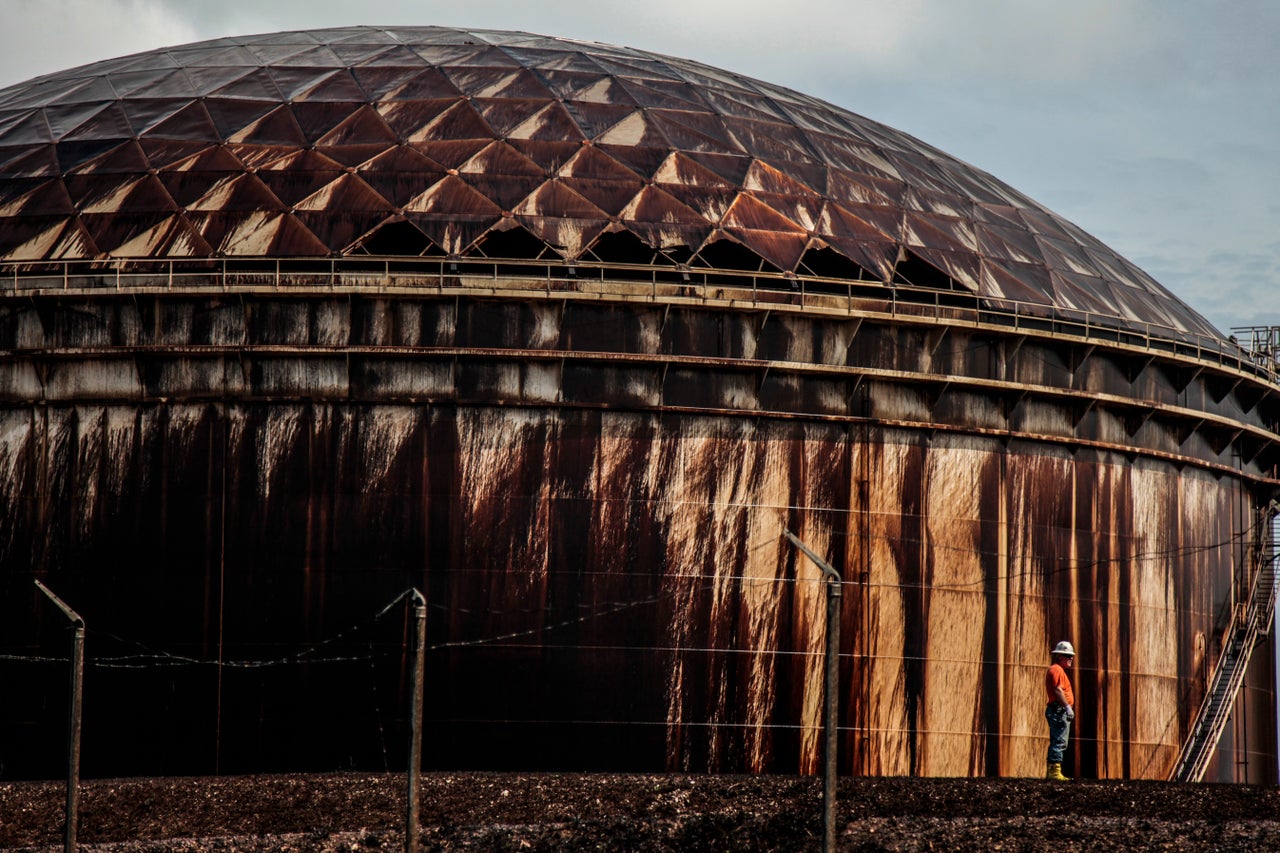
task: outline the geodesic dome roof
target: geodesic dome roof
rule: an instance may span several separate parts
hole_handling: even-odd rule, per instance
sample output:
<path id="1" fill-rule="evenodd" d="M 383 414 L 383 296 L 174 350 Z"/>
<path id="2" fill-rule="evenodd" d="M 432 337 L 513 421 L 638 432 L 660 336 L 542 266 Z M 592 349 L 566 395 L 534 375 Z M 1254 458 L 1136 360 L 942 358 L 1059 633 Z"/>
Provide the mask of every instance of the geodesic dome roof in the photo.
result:
<path id="1" fill-rule="evenodd" d="M 630 261 L 780 272 L 937 287 L 1221 337 L 1210 324 L 1139 269 L 1084 232 L 996 179 L 898 131 L 803 94 L 697 63 L 626 48 L 510 32 L 361 27 L 228 38 L 137 54 L 58 73 L 0 90 L 0 260 L 33 265 L 71 259 L 293 258 L 356 254 Z"/>

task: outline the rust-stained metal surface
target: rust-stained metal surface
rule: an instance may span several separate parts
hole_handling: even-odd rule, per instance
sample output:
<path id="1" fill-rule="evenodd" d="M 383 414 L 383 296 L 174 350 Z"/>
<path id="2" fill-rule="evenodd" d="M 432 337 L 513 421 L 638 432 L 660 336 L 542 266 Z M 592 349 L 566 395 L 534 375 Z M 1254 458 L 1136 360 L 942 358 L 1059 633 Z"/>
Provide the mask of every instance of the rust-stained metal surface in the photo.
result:
<path id="1" fill-rule="evenodd" d="M 399 766 L 405 710 L 403 614 L 375 624 L 369 618 L 409 585 L 423 588 L 431 602 L 427 754 L 429 766 L 815 772 L 819 762 L 824 601 L 818 572 L 782 539 L 789 527 L 842 570 L 841 773 L 1017 776 L 1042 772 L 1041 674 L 1051 642 L 1070 636 L 1080 653 L 1075 680 L 1081 711 L 1070 760 L 1079 776 L 1164 778 L 1198 703 L 1224 617 L 1251 557 L 1255 520 L 1275 485 L 1277 403 L 1263 380 L 1179 357 L 1027 332 L 814 312 L 714 310 L 677 301 L 384 295 L 203 294 L 190 292 L 25 298 L 0 301 L 0 514 L 0 670 L 7 686 L 1 754 L 10 774 L 58 775 L 63 669 L 34 659 L 58 654 L 65 632 L 31 587 L 38 576 L 86 615 L 91 634 L 84 762 L 89 775 Z M 1261 653 L 1215 778 L 1275 781 L 1269 655 Z"/>
<path id="2" fill-rule="evenodd" d="M 673 267 L 749 269 L 964 290 L 997 300 L 1017 300 L 1048 316 L 1056 309 L 1096 313 L 1134 327 L 1152 322 L 1176 332 L 1220 336 L 1207 321 L 1105 245 L 994 178 L 896 130 L 805 95 L 701 64 L 626 48 L 510 32 L 361 27 L 220 39 L 108 60 L 0 90 L 0 260 L 37 264 L 68 259 L 433 255 L 639 261 Z"/>
<path id="3" fill-rule="evenodd" d="M 84 755 L 87 776 L 397 767 L 403 760 L 407 648 L 403 610 L 380 611 L 410 586 L 430 602 L 426 758 L 430 767 L 815 772 L 819 758 L 824 604 L 819 572 L 782 538 L 790 528 L 842 571 L 841 772 L 869 774 L 1040 774 L 1045 743 L 1040 682 L 1048 647 L 1065 636 L 1079 649 L 1072 775 L 1164 779 L 1199 702 L 1223 629 L 1265 541 L 1258 524 L 1276 494 L 1280 388 L 1192 310 L 1100 243 L 996 180 L 894 130 L 800 94 L 680 59 L 517 33 L 357 28 L 228 39 L 125 57 L 0 90 L 0 684 L 0 774 L 57 776 L 61 769 L 64 624 L 37 599 L 36 577 L 83 613 L 89 626 Z M 1213 779 L 1275 782 L 1273 655 L 1258 654 Z"/>

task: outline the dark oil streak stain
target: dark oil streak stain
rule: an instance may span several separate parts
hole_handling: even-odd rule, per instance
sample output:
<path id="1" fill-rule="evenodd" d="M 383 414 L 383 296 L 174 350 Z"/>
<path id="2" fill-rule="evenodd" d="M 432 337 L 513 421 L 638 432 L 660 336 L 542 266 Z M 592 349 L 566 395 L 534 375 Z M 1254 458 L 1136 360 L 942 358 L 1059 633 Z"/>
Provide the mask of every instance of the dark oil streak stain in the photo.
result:
<path id="1" fill-rule="evenodd" d="M 903 656 L 904 696 L 906 704 L 908 767 L 910 776 L 919 775 L 924 693 L 924 658 L 927 645 L 927 603 L 924 558 L 925 527 L 924 520 L 924 446 L 912 444 L 907 446 L 902 456 L 903 465 L 898 488 L 902 496 L 900 541 L 891 545 L 899 575 L 902 592 Z"/>
<path id="2" fill-rule="evenodd" d="M 996 451 L 987 456 L 978 479 L 980 494 L 979 506 L 982 520 L 978 533 L 978 548 L 983 557 L 983 593 L 984 601 L 981 694 L 975 708 L 974 720 L 982 734 L 979 743 L 974 745 L 968 765 L 976 771 L 988 776 L 999 776 L 1001 771 L 1001 752 L 999 745 L 1001 735 L 1000 656 L 1000 635 L 1004 627 L 1001 620 L 1001 602 L 1003 583 L 999 556 L 1004 550 L 1005 531 L 1000 523 L 1001 506 L 1005 501 L 1005 454 Z"/>

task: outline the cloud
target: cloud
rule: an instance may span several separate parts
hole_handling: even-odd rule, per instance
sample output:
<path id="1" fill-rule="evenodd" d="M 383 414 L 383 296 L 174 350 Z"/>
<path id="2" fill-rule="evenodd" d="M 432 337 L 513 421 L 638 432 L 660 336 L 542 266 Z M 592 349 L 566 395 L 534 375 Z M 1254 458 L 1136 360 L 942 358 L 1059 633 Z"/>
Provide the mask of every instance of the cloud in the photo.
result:
<path id="1" fill-rule="evenodd" d="M 0 85 L 5 85 L 101 60 L 164 46 L 186 43 L 197 37 L 196 31 L 171 5 L 160 0 L 0 0 L 0 20 L 3 24 L 0 40 Z"/>

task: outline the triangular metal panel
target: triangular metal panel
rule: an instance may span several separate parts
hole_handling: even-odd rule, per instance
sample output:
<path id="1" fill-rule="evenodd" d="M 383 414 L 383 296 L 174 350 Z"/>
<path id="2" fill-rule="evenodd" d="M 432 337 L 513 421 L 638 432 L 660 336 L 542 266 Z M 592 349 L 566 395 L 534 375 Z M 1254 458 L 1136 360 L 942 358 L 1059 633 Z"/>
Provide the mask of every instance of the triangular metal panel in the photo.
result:
<path id="1" fill-rule="evenodd" d="M 502 209 L 487 197 L 456 176 L 449 175 L 404 205 L 404 213 L 430 214 L 437 216 L 448 216 L 452 212 L 465 217 L 482 217 L 494 220 L 501 217 Z"/>
<path id="2" fill-rule="evenodd" d="M 663 108 L 671 110 L 689 110 L 712 114 L 712 109 L 693 87 L 685 83 L 652 79 L 640 79 L 618 75 L 617 80 L 639 106 L 647 108 Z"/>
<path id="3" fill-rule="evenodd" d="M 365 105 L 358 108 L 345 119 L 317 140 L 316 145 L 322 147 L 375 144 L 385 147 L 397 144 L 398 134 L 390 128 L 377 111 L 370 106 Z"/>
<path id="4" fill-rule="evenodd" d="M 51 105 L 70 104 L 98 104 L 114 102 L 121 96 L 119 91 L 112 85 L 111 78 L 105 75 L 87 77 L 80 80 L 78 85 L 71 86 L 48 101 Z"/>
<path id="5" fill-rule="evenodd" d="M 193 150 L 192 154 L 181 160 L 176 160 L 163 167 L 162 173 L 182 172 L 197 173 L 238 173 L 244 171 L 243 163 L 227 147 L 216 145 L 197 148 L 192 145 L 182 150 Z M 148 151 L 148 156 L 154 167 L 156 163 L 155 155 Z M 148 150 L 144 144 L 144 150 Z"/>
<path id="6" fill-rule="evenodd" d="M 982 287 L 982 267 L 983 259 L 975 253 L 966 251 L 950 251 L 932 247 L 912 247 L 911 252 L 934 268 L 945 274 L 955 283 L 975 293 L 980 292 Z"/>
<path id="7" fill-rule="evenodd" d="M 0 217 L 0 261 L 31 261 L 49 258 L 72 219 L 67 216 L 35 216 L 28 215 L 16 217 Z"/>
<path id="8" fill-rule="evenodd" d="M 277 104 L 281 101 L 281 94 L 274 80 L 266 69 L 258 68 L 250 70 L 242 76 L 213 90 L 210 94 L 220 97 L 241 100 L 262 100 Z"/>
<path id="9" fill-rule="evenodd" d="M 923 190 L 913 187 L 908 187 L 904 200 L 904 206 L 909 210 L 915 210 L 923 213 L 946 218 L 961 218 L 973 221 L 975 214 L 975 204 L 971 201 L 951 193 L 941 193 Z"/>
<path id="10" fill-rule="evenodd" d="M 497 135 L 468 101 L 458 101 L 416 131 L 405 137 L 409 142 L 423 142 L 462 139 L 494 139 Z"/>
<path id="11" fill-rule="evenodd" d="M 287 208 L 314 193 L 320 188 L 336 180 L 345 173 L 335 162 L 316 152 L 303 151 L 292 153 L 257 171 L 256 175 Z"/>
<path id="12" fill-rule="evenodd" d="M 392 212 L 394 207 L 390 202 L 378 193 L 367 183 L 354 174 L 344 174 L 336 180 L 322 187 L 311 195 L 293 205 L 296 211 L 331 211 L 336 213 L 365 212 L 374 211 L 384 213 Z"/>
<path id="13" fill-rule="evenodd" d="M 785 116 L 765 95 L 745 89 L 710 89 L 702 93 L 702 98 L 719 114 L 766 122 L 777 122 L 785 120 Z"/>
<path id="14" fill-rule="evenodd" d="M 651 180 L 669 155 L 670 149 L 666 147 L 634 147 L 625 145 L 597 144 L 598 149 L 630 170 L 637 176 L 644 180 Z"/>
<path id="15" fill-rule="evenodd" d="M 124 241 L 109 252 L 112 256 L 121 258 L 182 257 L 210 257 L 213 253 L 213 249 L 184 217 L 177 215 L 168 218 Z"/>
<path id="16" fill-rule="evenodd" d="M 524 176 L 541 178 L 545 176 L 545 171 L 536 163 L 511 146 L 501 141 L 493 141 L 460 167 L 458 171 L 462 174 L 482 176 Z"/>
<path id="17" fill-rule="evenodd" d="M 81 141 L 77 140 L 71 140 L 60 142 L 56 145 L 56 154 L 61 171 L 65 173 L 72 173 L 78 166 L 102 155 L 119 146 L 120 140 L 115 139 Z"/>
<path id="18" fill-rule="evenodd" d="M 561 176 L 587 179 L 631 182 L 640 180 L 640 176 L 628 166 L 624 165 L 597 147 L 590 145 L 581 146 L 578 153 L 558 171 Z"/>
<path id="19" fill-rule="evenodd" d="M 55 136 L 42 110 L 22 110 L 4 116 L 0 121 L 0 146 L 6 147 L 30 145 L 55 142 Z"/>
<path id="20" fill-rule="evenodd" d="M 1082 274 L 1072 271 L 1051 270 L 1049 272 L 1056 303 L 1070 309 L 1109 317 L 1114 315 L 1114 307 L 1108 302 L 1110 295 L 1105 283 L 1100 277 Z"/>
<path id="21" fill-rule="evenodd" d="M 530 218 L 548 218 L 565 217 L 581 220 L 595 219 L 604 221 L 608 217 L 603 211 L 587 199 L 559 180 L 551 180 L 544 183 L 512 209 L 513 214 L 523 219 Z"/>
<path id="22" fill-rule="evenodd" d="M 370 78 L 366 73 L 371 70 L 382 68 L 396 72 L 403 78 L 407 69 L 427 68 L 427 64 L 419 54 L 402 44 L 382 45 L 377 53 L 368 57 L 350 70 L 363 87 Z M 367 90 L 373 98 L 380 96 L 386 92 L 375 87 L 373 90 Z"/>
<path id="23" fill-rule="evenodd" d="M 901 214 L 895 210 L 888 208 L 861 208 L 850 210 L 833 202 L 827 202 L 821 213 L 817 230 L 823 234 L 847 238 L 862 242 L 897 242 L 897 236 L 900 232 Z M 858 213 L 869 214 L 863 217 Z"/>
<path id="24" fill-rule="evenodd" d="M 579 100 L 565 101 L 565 107 L 577 125 L 588 138 L 595 139 L 638 109 L 628 104 L 604 103 L 600 104 Z"/>
<path id="25" fill-rule="evenodd" d="M 823 207 L 822 200 L 812 193 L 805 194 L 787 195 L 774 193 L 756 192 L 750 196 L 775 211 L 788 221 L 794 223 L 808 232 L 815 231 L 819 222 Z"/>
<path id="26" fill-rule="evenodd" d="M 53 140 L 59 141 L 68 134 L 88 122 L 100 113 L 108 109 L 109 105 L 98 102 L 86 104 L 74 104 L 47 107 L 42 112 L 47 123 Z"/>
<path id="27" fill-rule="evenodd" d="M 544 82 L 528 69 L 453 68 L 442 70 L 459 88 L 474 99 L 501 99 L 524 100 L 547 102 L 555 99 L 556 95 Z"/>
<path id="28" fill-rule="evenodd" d="M 151 164 L 140 144 L 134 138 L 121 143 L 96 156 L 77 165 L 69 174 L 83 175 L 92 173 L 102 175 L 127 173 L 132 174 L 145 173 L 151 168 Z"/>
<path id="29" fill-rule="evenodd" d="M 49 144 L 40 144 L 33 146 L 24 146 L 13 148 L 0 148 L 0 169 L 6 177 L 18 178 L 52 176 L 59 174 L 61 170 L 56 154 L 56 146 Z"/>
<path id="30" fill-rule="evenodd" d="M 47 180 L 33 179 L 18 185 L 17 180 L 0 184 L 0 219 L 7 220 L 22 216 L 38 217 L 59 216 L 69 216 L 75 214 L 75 206 L 62 180 Z"/>
<path id="31" fill-rule="evenodd" d="M 483 173 L 464 173 L 460 176 L 473 188 L 488 198 L 503 211 L 510 211 L 540 186 L 546 178 L 499 175 Z"/>
<path id="32" fill-rule="evenodd" d="M 552 101 L 531 115 L 526 120 L 507 131 L 506 137 L 511 140 L 533 140 L 537 141 L 574 142 L 587 138 L 562 103 Z"/>
<path id="33" fill-rule="evenodd" d="M 741 182 L 744 190 L 784 195 L 800 196 L 804 195 L 815 196 L 814 189 L 794 179 L 768 163 L 756 159 Z M 824 173 L 819 172 L 822 178 L 826 177 Z"/>
<path id="34" fill-rule="evenodd" d="M 291 109 L 287 106 L 281 105 L 227 136 L 227 142 L 233 145 L 268 146 L 276 149 L 305 147 L 309 142 L 297 122 Z M 262 158 L 254 157 L 255 161 Z"/>
<path id="35" fill-rule="evenodd" d="M 806 138 L 802 136 L 798 129 L 779 123 L 760 122 L 741 119 L 727 120 L 726 124 L 741 148 L 753 156 L 767 160 L 796 160 L 816 162 L 820 160 L 820 155 L 811 150 Z"/>
<path id="36" fill-rule="evenodd" d="M 893 269 L 899 255 L 900 248 L 896 243 L 887 241 L 863 241 L 848 237 L 828 235 L 823 239 L 834 250 L 871 273 L 878 276 L 881 281 L 888 282 L 892 277 Z"/>
<path id="37" fill-rule="evenodd" d="M 633 201 L 644 185 L 638 178 L 629 181 L 566 177 L 559 179 L 575 192 L 585 198 L 611 218 L 615 218 Z"/>
<path id="38" fill-rule="evenodd" d="M 311 101 L 309 102 L 294 102 L 290 107 L 304 135 L 311 144 L 315 144 L 342 123 L 363 106 L 363 104 L 349 102 Z"/>
<path id="39" fill-rule="evenodd" d="M 412 140 L 421 131 L 461 102 L 461 98 L 457 96 L 429 99 L 392 101 L 378 104 L 376 108 L 382 119 L 399 139 Z M 482 133 L 482 138 L 491 138 L 491 133 Z M 490 130 L 485 126 L 484 131 Z"/>
<path id="40" fill-rule="evenodd" d="M 685 186 L 660 182 L 655 182 L 654 186 L 670 194 L 698 213 L 709 222 L 720 222 L 726 215 L 738 197 L 740 191 L 736 188 L 728 187 L 717 188 Z"/>
<path id="41" fill-rule="evenodd" d="M 497 137 L 506 139 L 517 128 L 529 121 L 550 104 L 543 100 L 495 98 L 473 98 L 470 102 Z"/>
<path id="42" fill-rule="evenodd" d="M 597 145 L 633 148 L 669 150 L 674 147 L 659 125 L 649 119 L 645 112 L 633 112 L 598 136 L 595 141 Z"/>
<path id="43" fill-rule="evenodd" d="M 948 250 L 978 252 L 978 246 L 972 223 L 968 220 L 947 218 L 908 210 L 904 212 L 902 238 L 904 245 L 915 247 L 927 246 Z"/>
<path id="44" fill-rule="evenodd" d="M 46 258 L 53 260 L 72 260 L 96 258 L 102 254 L 98 246 L 80 218 L 76 217 L 67 221 L 66 225 L 58 235 L 57 240 L 46 252 Z"/>
<path id="45" fill-rule="evenodd" d="M 344 253 L 352 247 L 360 244 L 365 237 L 387 222 L 391 215 L 383 212 L 344 210 L 340 212 L 297 210 L 293 216 L 314 235 L 318 240 L 326 246 L 329 252 Z"/>
<path id="46" fill-rule="evenodd" d="M 291 66 L 270 66 L 266 69 L 272 81 L 280 92 L 282 100 L 287 103 L 302 98 L 306 93 L 321 87 L 337 73 L 333 66 Z M 364 94 L 361 90 L 359 98 L 349 99 L 364 102 Z"/>
<path id="47" fill-rule="evenodd" d="M 212 118 L 201 101 L 191 103 L 148 129 L 145 135 L 152 139 L 167 139 L 184 140 L 207 144 L 216 142 L 221 138 Z"/>
<path id="48" fill-rule="evenodd" d="M 170 49 L 186 68 L 195 68 L 210 67 L 219 68 L 254 67 L 260 64 L 259 58 L 246 48 L 233 40 L 227 39 L 220 42 L 206 43 L 198 47 Z"/>
<path id="49" fill-rule="evenodd" d="M 978 223 L 973 226 L 979 241 L 979 250 L 985 256 L 997 259 L 1044 265 L 1044 260 L 1039 242 L 1029 231 L 987 223 Z"/>
<path id="50" fill-rule="evenodd" d="M 649 109 L 645 111 L 645 115 L 660 128 L 662 134 L 672 146 L 678 149 L 691 152 L 698 151 L 716 153 L 739 150 L 737 143 L 725 130 L 723 124 L 709 114 L 701 114 L 668 110 Z M 708 119 L 705 121 L 695 121 L 698 116 Z"/>
<path id="51" fill-rule="evenodd" d="M 709 229 L 711 224 L 700 213 L 681 202 L 668 192 L 653 186 L 645 186 L 619 215 L 620 220 L 630 223 L 662 223 L 682 225 L 705 226 Z"/>
<path id="52" fill-rule="evenodd" d="M 605 220 L 598 218 L 579 219 L 568 217 L 519 216 L 515 218 L 536 238 L 554 248 L 565 257 L 571 259 L 578 258 L 586 247 L 599 236 L 607 224 Z"/>
<path id="53" fill-rule="evenodd" d="M 772 266 L 783 272 L 793 272 L 808 246 L 808 235 L 793 233 L 787 233 L 770 230 L 760 230 L 740 228 L 726 228 L 725 232 L 739 239 L 745 247 L 761 257 Z"/>
<path id="54" fill-rule="evenodd" d="M 405 219 L 421 230 L 432 242 L 450 256 L 457 256 L 462 254 L 496 224 L 501 220 L 500 214 L 497 218 L 454 215 L 439 216 L 405 213 Z"/>
<path id="55" fill-rule="evenodd" d="M 257 59 L 259 64 L 268 66 L 286 64 L 294 58 L 315 46 L 316 42 L 313 40 L 301 41 L 286 43 L 275 43 L 249 42 L 244 47 Z"/>
<path id="56" fill-rule="evenodd" d="M 981 282 L 979 291 L 983 296 L 999 298 L 1019 303 L 1018 310 L 1030 309 L 1037 314 L 1041 312 L 1040 306 L 1047 310 L 1052 303 L 1052 285 L 1047 272 L 1040 268 L 1008 262 L 999 262 L 989 259 L 983 259 L 981 269 Z M 1013 305 L 1003 307 L 1013 311 Z"/>
<path id="57" fill-rule="evenodd" d="M 476 45 L 473 40 L 471 44 L 413 44 L 409 46 L 429 64 L 441 68 L 453 66 L 464 68 L 470 66 L 486 68 L 517 68 L 520 64 L 511 57 L 498 49 L 487 45 Z"/>
<path id="58" fill-rule="evenodd" d="M 1089 255 L 1078 243 L 1047 236 L 1036 236 L 1035 238 L 1047 266 L 1052 270 L 1073 274 L 1072 279 L 1076 275 L 1092 278 L 1101 278 L 1101 271 L 1094 264 Z"/>
<path id="59" fill-rule="evenodd" d="M 184 209 L 191 211 L 231 211 L 280 210 L 285 206 L 257 174 L 243 174 L 231 175 L 212 185 L 204 195 L 184 205 Z"/>
<path id="60" fill-rule="evenodd" d="M 586 146 L 580 136 L 565 141 L 509 138 L 507 140 L 509 145 L 543 169 L 544 174 L 553 175 L 557 173 Z"/>
<path id="61" fill-rule="evenodd" d="M 144 153 L 151 168 L 166 170 L 198 158 L 201 153 L 218 147 L 208 142 L 175 140 L 154 138 L 144 136 L 139 138 L 138 142 Z"/>
<path id="62" fill-rule="evenodd" d="M 146 80 L 139 79 L 137 87 L 128 92 L 127 98 L 173 98 L 192 99 L 199 96 L 184 70 L 175 69 L 158 69 L 153 72 L 148 72 L 150 79 Z"/>
<path id="63" fill-rule="evenodd" d="M 828 172 L 828 181 L 825 195 L 835 201 L 851 209 L 863 206 L 877 208 L 892 208 L 901 211 L 900 199 L 906 188 L 896 180 L 855 174 L 831 168 Z"/>
<path id="64" fill-rule="evenodd" d="M 492 142 L 490 138 L 476 139 L 445 140 L 410 143 L 410 146 L 427 157 L 439 163 L 447 169 L 457 169 L 470 160 Z"/>
<path id="65" fill-rule="evenodd" d="M 726 179 L 717 172 L 694 159 L 684 152 L 675 151 L 668 156 L 653 176 L 653 181 L 657 184 L 725 190 L 734 189 L 739 185 Z"/>
<path id="66" fill-rule="evenodd" d="M 186 66 L 184 71 L 197 97 L 205 97 L 251 73 L 252 69 L 248 67 L 227 67 L 223 66 L 207 67 Z"/>
<path id="67" fill-rule="evenodd" d="M 776 232 L 808 235 L 808 229 L 801 224 L 788 218 L 762 201 L 756 194 L 739 193 L 720 223 L 724 229 L 742 229 L 750 231 Z"/>
<path id="68" fill-rule="evenodd" d="M 190 102 L 186 99 L 172 98 L 131 98 L 120 101 L 120 106 L 123 111 L 134 136 L 143 135 L 151 128 L 179 112 Z M 0 130 L 0 139 L 4 135 Z"/>
<path id="69" fill-rule="evenodd" d="M 171 217 L 172 213 L 149 212 L 125 213 L 113 212 L 93 214 L 81 214 L 78 220 L 87 232 L 100 253 L 111 253 L 119 246 L 126 244 L 138 236 L 154 228 Z"/>
<path id="70" fill-rule="evenodd" d="M 886 180 L 902 186 L 902 178 L 896 166 L 881 152 L 868 145 L 863 145 L 849 139 L 832 137 L 824 134 L 810 133 L 806 135 L 811 147 L 820 154 L 822 159 L 832 172 L 843 170 L 851 177 L 864 175 Z"/>

